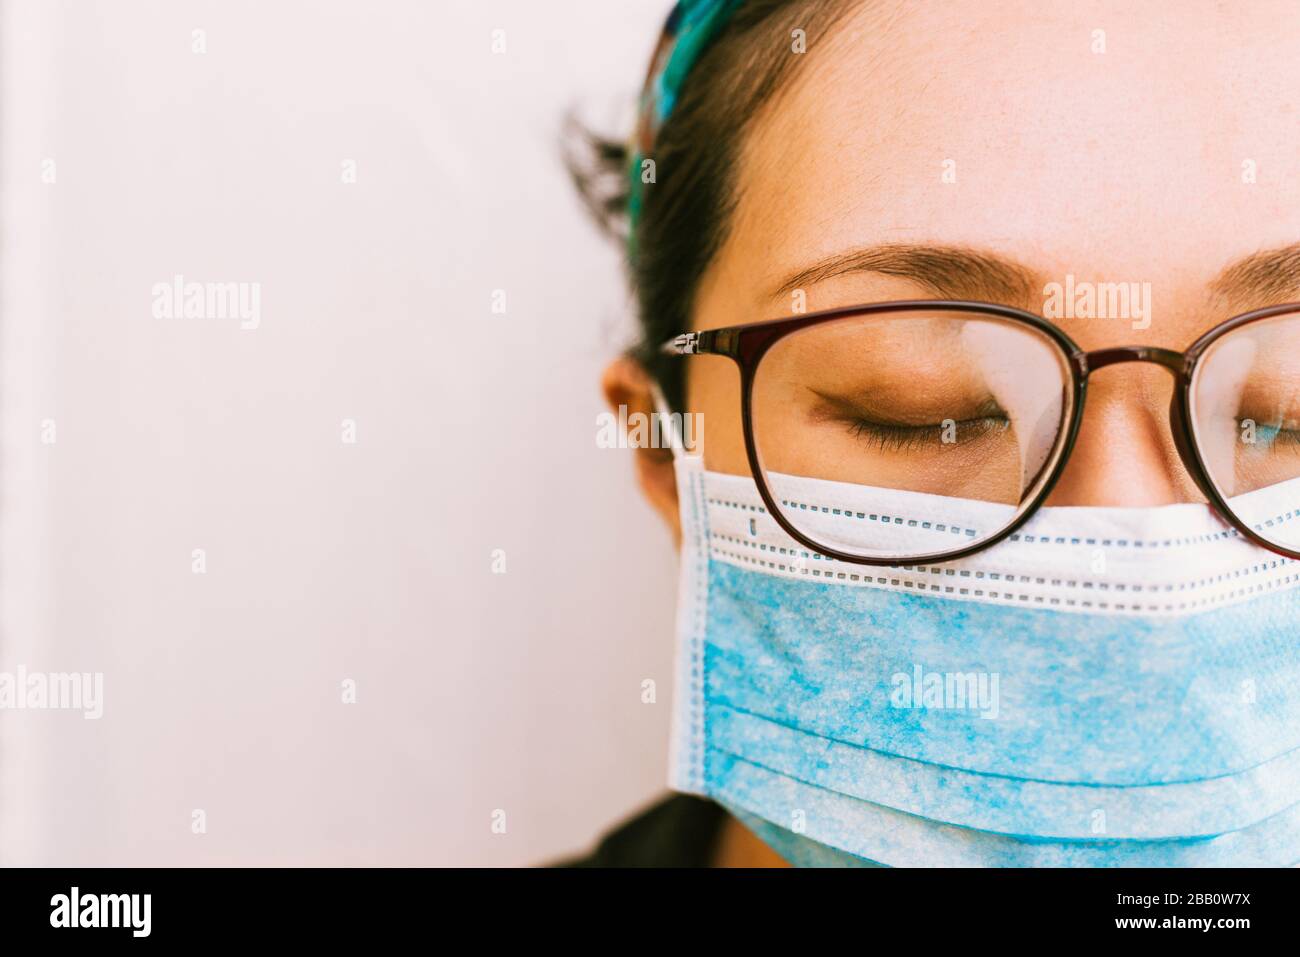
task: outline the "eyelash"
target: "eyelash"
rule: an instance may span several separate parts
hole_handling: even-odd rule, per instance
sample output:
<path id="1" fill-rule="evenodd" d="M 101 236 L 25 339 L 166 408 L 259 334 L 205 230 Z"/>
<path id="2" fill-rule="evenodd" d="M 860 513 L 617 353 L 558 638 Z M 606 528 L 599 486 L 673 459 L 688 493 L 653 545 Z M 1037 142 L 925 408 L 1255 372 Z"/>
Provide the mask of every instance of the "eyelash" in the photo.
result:
<path id="1" fill-rule="evenodd" d="M 912 426 L 878 422 L 859 418 L 851 421 L 849 432 L 883 451 L 909 451 L 941 439 L 944 427 L 942 423 L 936 423 Z M 953 445 L 959 445 L 971 440 L 982 438 L 990 433 L 1004 431 L 1011 423 L 1004 416 L 985 416 L 980 418 L 955 421 L 957 438 Z"/>
<path id="2" fill-rule="evenodd" d="M 1292 429 L 1282 429 L 1261 425 L 1255 425 L 1256 443 L 1270 447 L 1283 446 L 1300 446 L 1300 430 Z M 1240 418 L 1237 422 L 1238 432 L 1242 431 L 1244 420 Z"/>

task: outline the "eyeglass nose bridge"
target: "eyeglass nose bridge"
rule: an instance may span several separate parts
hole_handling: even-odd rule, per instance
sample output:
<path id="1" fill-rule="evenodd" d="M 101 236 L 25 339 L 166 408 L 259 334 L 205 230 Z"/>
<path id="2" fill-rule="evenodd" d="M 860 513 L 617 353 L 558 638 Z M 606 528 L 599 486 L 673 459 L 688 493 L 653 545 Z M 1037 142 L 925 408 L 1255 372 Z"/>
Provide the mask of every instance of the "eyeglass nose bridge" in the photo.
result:
<path id="1" fill-rule="evenodd" d="M 1188 370 L 1187 356 L 1183 353 L 1158 347 L 1142 346 L 1123 346 L 1078 353 L 1076 359 L 1081 375 L 1086 379 L 1090 373 L 1107 366 L 1130 362 L 1147 362 L 1159 365 L 1167 369 L 1177 377 L 1183 377 Z"/>
<path id="2" fill-rule="evenodd" d="M 1194 445 L 1190 425 L 1186 388 L 1192 364 L 1187 354 L 1163 348 L 1144 346 L 1124 346 L 1077 353 L 1075 357 L 1083 384 L 1091 373 L 1107 366 L 1131 362 L 1149 362 L 1163 367 L 1173 374 L 1177 382 L 1169 407 L 1169 426 L 1176 450 L 1186 470 L 1197 487 L 1210 503 L 1218 502 L 1218 495 L 1212 488 Z M 1216 504 L 1215 509 L 1227 520 L 1224 510 Z"/>

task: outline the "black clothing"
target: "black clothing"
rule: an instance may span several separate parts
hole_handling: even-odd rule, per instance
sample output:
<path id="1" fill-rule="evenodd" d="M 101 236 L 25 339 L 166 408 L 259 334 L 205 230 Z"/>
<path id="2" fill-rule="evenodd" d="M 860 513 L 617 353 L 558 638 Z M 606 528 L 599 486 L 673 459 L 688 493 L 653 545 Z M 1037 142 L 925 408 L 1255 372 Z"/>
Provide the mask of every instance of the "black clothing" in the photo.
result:
<path id="1" fill-rule="evenodd" d="M 589 856 L 561 861 L 554 866 L 562 867 L 710 867 L 728 812 L 710 800 L 686 794 L 674 794 L 649 808 L 605 835 Z"/>

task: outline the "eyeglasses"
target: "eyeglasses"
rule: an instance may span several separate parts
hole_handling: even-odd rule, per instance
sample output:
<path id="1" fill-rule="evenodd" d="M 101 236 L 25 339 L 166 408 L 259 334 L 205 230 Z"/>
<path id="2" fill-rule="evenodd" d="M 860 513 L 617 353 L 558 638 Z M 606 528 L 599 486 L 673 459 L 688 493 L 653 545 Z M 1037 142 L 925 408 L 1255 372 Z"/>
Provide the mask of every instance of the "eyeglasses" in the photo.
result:
<path id="1" fill-rule="evenodd" d="M 1178 455 L 1201 492 L 1222 518 L 1246 538 L 1288 558 L 1300 558 L 1300 482 L 1292 491 L 1297 505 L 1289 508 L 1281 484 L 1300 477 L 1300 303 L 1268 307 L 1237 316 L 1215 327 L 1182 352 L 1139 345 L 1084 352 L 1046 318 L 1005 306 L 970 301 L 912 300 L 864 305 L 677 336 L 661 347 L 667 355 L 717 354 L 735 360 L 741 372 L 743 430 L 750 469 L 769 513 L 792 538 L 830 558 L 863 565 L 930 563 L 958 559 L 994 545 L 1021 527 L 1045 500 L 1064 468 L 1081 427 L 1087 380 L 1094 371 L 1122 362 L 1149 362 L 1164 367 L 1176 378 L 1168 419 Z M 995 504 L 980 509 L 981 527 L 924 521 L 902 542 L 891 520 L 851 522 L 853 506 L 835 507 L 836 495 L 856 485 L 860 520 L 862 495 L 897 501 L 898 491 L 946 498 L 924 499 L 940 511 L 957 499 Z"/>

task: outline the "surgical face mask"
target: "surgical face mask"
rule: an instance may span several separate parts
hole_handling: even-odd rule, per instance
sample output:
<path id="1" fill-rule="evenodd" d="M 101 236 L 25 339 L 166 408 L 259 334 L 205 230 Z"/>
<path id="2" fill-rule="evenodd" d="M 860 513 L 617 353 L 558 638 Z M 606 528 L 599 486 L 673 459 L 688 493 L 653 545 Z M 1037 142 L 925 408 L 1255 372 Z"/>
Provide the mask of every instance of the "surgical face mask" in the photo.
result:
<path id="1" fill-rule="evenodd" d="M 842 866 L 1140 866 L 1293 865 L 1300 857 L 1300 565 L 1247 543 L 1200 504 L 1151 508 L 1044 508 L 1012 538 L 965 560 L 924 567 L 872 567 L 830 561 L 796 544 L 767 513 L 751 478 L 706 472 L 698 455 L 679 455 L 676 465 L 683 535 L 670 784 L 679 790 L 705 795 L 727 807 L 791 863 Z M 908 528 L 980 522 L 989 503 L 810 480 L 803 497 L 847 523 L 860 513 L 890 516 L 904 545 Z M 1300 495 L 1300 481 L 1252 493 L 1275 497 L 1281 513 Z"/>

